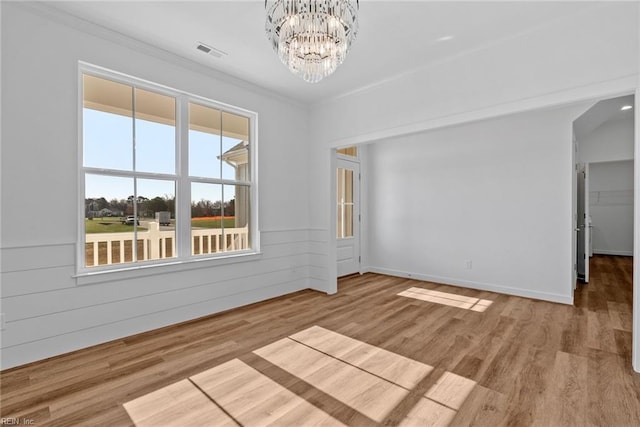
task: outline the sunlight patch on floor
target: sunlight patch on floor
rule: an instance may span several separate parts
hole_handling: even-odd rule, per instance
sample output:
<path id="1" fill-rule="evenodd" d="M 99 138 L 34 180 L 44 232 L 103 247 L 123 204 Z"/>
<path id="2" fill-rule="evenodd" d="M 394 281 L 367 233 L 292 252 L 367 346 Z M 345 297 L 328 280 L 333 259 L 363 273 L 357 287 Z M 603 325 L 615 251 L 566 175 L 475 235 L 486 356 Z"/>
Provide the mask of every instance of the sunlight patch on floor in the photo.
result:
<path id="1" fill-rule="evenodd" d="M 381 423 L 424 380 L 434 382 L 409 411 L 400 425 L 407 426 L 444 426 L 449 425 L 475 386 L 476 382 L 446 371 L 438 378 L 428 379 L 435 369 L 431 366 L 318 326 L 314 326 L 256 350 L 253 353 L 306 384 L 359 413 L 372 423 Z M 277 425 L 344 425 L 343 421 L 334 417 L 241 360 L 234 359 L 213 368 L 123 404 L 135 426 L 184 425 L 248 426 Z"/>
<path id="2" fill-rule="evenodd" d="M 136 427 L 152 427 L 174 425 L 203 425 L 214 424 L 218 426 L 237 426 L 236 422 L 225 414 L 218 406 L 214 404 L 197 388 L 189 380 L 185 379 L 126 403 L 123 405 Z"/>
<path id="3" fill-rule="evenodd" d="M 253 352 L 281 368 L 364 415 L 376 422 L 380 422 L 408 395 L 409 390 L 364 369 L 300 343 L 290 338 L 285 338 Z M 430 372 L 430 367 L 424 371 Z M 417 382 L 423 378 L 416 378 Z"/>
<path id="4" fill-rule="evenodd" d="M 421 288 L 416 287 L 412 287 L 396 295 L 450 306 L 478 312 L 483 312 L 492 304 L 491 300 L 482 299 L 460 295 Z"/>
<path id="5" fill-rule="evenodd" d="M 416 404 L 407 415 L 400 425 L 405 427 L 412 426 L 448 426 L 473 390 L 476 384 L 476 382 L 450 372 L 445 372 L 427 392 Z"/>
<path id="6" fill-rule="evenodd" d="M 445 372 L 429 390 L 425 396 L 430 399 L 453 409 L 459 410 L 475 386 L 476 382 L 450 372 Z"/>
<path id="7" fill-rule="evenodd" d="M 221 365 L 194 376 L 190 378 L 209 398 L 222 408 L 241 425 L 268 425 L 272 423 L 286 425 L 302 419 L 311 425 L 343 425 L 339 421 L 294 393 L 238 359 L 235 359 Z"/>
<path id="8" fill-rule="evenodd" d="M 314 326 L 289 337 L 291 339 L 332 357 L 340 360 L 406 389 L 411 390 L 432 371 L 433 367 L 375 346 L 366 343 L 317 326 Z"/>

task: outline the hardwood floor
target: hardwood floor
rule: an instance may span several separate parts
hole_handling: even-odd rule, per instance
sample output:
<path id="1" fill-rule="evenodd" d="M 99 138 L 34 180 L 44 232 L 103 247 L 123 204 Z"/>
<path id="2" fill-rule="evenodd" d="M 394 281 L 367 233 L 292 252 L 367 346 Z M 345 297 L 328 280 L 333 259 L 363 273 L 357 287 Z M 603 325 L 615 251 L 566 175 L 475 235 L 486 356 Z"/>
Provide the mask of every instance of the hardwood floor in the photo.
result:
<path id="1" fill-rule="evenodd" d="M 373 425 L 640 426 L 640 376 L 631 369 L 632 258 L 596 256 L 592 260 L 592 281 L 577 288 L 575 307 L 491 293 L 373 274 L 352 276 L 340 281 L 338 294 L 331 296 L 312 291 L 304 291 L 183 324 L 119 340 L 1 373 L 1 416 L 32 420 L 34 425 L 132 426 L 187 425 Z"/>

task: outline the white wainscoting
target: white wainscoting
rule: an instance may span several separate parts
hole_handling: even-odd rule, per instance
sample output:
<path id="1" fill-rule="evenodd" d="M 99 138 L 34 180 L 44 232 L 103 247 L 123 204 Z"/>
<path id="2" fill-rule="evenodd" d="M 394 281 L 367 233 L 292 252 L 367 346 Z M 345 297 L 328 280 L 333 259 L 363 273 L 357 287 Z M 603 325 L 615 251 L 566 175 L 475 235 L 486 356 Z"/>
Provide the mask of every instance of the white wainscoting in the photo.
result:
<path id="1" fill-rule="evenodd" d="M 2 332 L 2 370 L 12 367 L 134 334 L 181 322 L 312 287 L 321 289 L 322 273 L 315 258 L 323 256 L 310 249 L 309 236 L 314 233 L 306 229 L 267 230 L 261 233 L 261 256 L 256 260 L 162 274 L 146 274 L 138 278 L 79 286 L 74 278 L 75 244 L 2 248 L 2 311 L 5 316 L 6 328 Z M 311 273 L 315 286 L 311 286 Z"/>

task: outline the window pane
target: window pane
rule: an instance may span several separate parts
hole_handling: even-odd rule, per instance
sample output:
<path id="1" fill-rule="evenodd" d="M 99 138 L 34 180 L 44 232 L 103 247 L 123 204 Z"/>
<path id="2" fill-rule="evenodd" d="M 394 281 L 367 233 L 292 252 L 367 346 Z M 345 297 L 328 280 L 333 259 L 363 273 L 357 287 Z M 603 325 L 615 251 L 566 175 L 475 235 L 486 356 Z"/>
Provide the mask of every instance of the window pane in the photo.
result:
<path id="1" fill-rule="evenodd" d="M 342 203 L 344 199 L 344 177 L 345 169 L 341 168 L 338 168 L 337 171 L 337 199 L 338 203 Z"/>
<path id="2" fill-rule="evenodd" d="M 221 160 L 222 158 L 222 178 L 224 179 L 249 181 L 249 143 L 249 122 L 248 118 L 227 112 L 222 112 L 222 127 L 223 131 Z"/>
<path id="3" fill-rule="evenodd" d="M 357 152 L 357 147 L 345 147 L 347 148 L 337 149 L 337 153 L 348 156 L 353 157 L 357 157 L 358 153 Z"/>
<path id="4" fill-rule="evenodd" d="M 344 203 L 353 203 L 353 170 L 345 169 L 344 186 Z"/>
<path id="5" fill-rule="evenodd" d="M 88 75 L 83 75 L 83 166 L 110 169 L 126 170 L 130 171 L 133 167 L 133 92 L 130 86 Z"/>
<path id="6" fill-rule="evenodd" d="M 337 168 L 337 187 L 336 191 L 337 197 L 337 217 L 336 222 L 337 238 L 342 238 L 353 237 L 353 213 L 354 209 L 353 192 L 353 181 L 354 177 L 353 170 L 341 168 Z"/>
<path id="7" fill-rule="evenodd" d="M 345 204 L 344 209 L 344 217 L 343 221 L 344 229 L 343 236 L 344 238 L 349 237 L 353 237 L 353 211 L 354 207 L 353 204 Z"/>
<path id="8" fill-rule="evenodd" d="M 137 184 L 138 204 L 137 208 L 140 226 L 146 228 L 146 231 L 138 231 L 138 241 L 142 246 L 138 251 L 138 260 L 152 260 L 176 257 L 175 230 L 175 182 L 164 180 L 138 179 Z"/>
<path id="9" fill-rule="evenodd" d="M 248 186 L 238 185 L 234 186 L 230 185 L 224 185 L 223 224 L 223 232 L 224 244 L 223 249 L 226 251 L 235 251 L 248 249 L 250 246 L 248 222 L 249 224 L 249 205 L 250 195 Z"/>
<path id="10" fill-rule="evenodd" d="M 336 171 L 336 197 L 337 203 L 336 216 L 337 214 L 336 224 L 337 238 L 343 238 L 343 224 L 344 190 L 344 168 L 337 168 Z"/>
<path id="11" fill-rule="evenodd" d="M 176 110 L 175 98 L 135 88 L 135 137 L 136 171 L 175 174 L 176 130 L 175 114 Z"/>
<path id="12" fill-rule="evenodd" d="M 223 251 L 223 241 L 222 232 L 223 228 L 222 205 L 222 184 L 196 183 L 192 183 L 191 190 L 192 201 L 191 204 L 191 243 L 193 255 L 201 255 Z"/>
<path id="13" fill-rule="evenodd" d="M 220 163 L 221 143 L 221 135 L 220 131 L 221 123 L 221 115 L 219 110 L 203 106 L 197 104 L 189 103 L 189 175 L 193 176 L 211 178 L 219 178 L 221 175 Z"/>
<path id="14" fill-rule="evenodd" d="M 145 231 L 144 227 L 138 227 L 133 218 L 133 195 L 134 191 L 133 178 L 126 178 L 86 174 L 85 181 L 85 263 L 86 267 L 132 262 L 135 257 L 133 246 L 136 230 Z M 131 220 L 127 221 L 128 215 L 131 215 Z"/>

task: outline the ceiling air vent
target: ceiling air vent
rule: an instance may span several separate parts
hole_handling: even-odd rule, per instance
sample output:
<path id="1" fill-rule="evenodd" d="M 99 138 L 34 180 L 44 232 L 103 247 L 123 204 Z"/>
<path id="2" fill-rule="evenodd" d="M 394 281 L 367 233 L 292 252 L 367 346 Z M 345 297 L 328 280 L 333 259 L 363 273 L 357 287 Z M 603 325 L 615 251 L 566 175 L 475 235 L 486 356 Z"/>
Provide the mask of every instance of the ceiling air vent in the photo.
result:
<path id="1" fill-rule="evenodd" d="M 220 58 L 227 55 L 227 53 L 218 49 L 212 47 L 200 42 L 197 43 L 196 49 L 203 52 L 213 56 L 217 58 Z"/>

